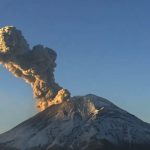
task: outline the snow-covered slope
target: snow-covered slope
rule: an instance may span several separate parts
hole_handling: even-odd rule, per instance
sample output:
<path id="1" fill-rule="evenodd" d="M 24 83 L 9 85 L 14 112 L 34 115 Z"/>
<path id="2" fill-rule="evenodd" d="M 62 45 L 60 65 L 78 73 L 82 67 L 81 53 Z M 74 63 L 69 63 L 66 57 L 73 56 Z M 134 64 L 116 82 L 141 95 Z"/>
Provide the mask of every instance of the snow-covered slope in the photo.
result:
<path id="1" fill-rule="evenodd" d="M 118 149 L 138 149 L 150 150 L 150 125 L 142 121 L 134 116 L 123 110 L 118 107 L 106 99 L 89 94 L 85 96 L 79 96 L 71 98 L 69 101 L 66 101 L 61 104 L 55 105 L 38 114 L 30 119 L 26 121 L 9 131 L 5 133 L 0 135 L 0 150 L 64 150 L 91 150 Z"/>

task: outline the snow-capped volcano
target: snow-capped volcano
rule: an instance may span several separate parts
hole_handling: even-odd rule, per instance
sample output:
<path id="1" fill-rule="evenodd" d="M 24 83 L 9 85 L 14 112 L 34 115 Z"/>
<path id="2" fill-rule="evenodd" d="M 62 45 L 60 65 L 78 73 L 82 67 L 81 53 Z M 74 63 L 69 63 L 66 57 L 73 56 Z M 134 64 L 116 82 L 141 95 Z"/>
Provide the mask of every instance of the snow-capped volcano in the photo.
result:
<path id="1" fill-rule="evenodd" d="M 109 101 L 103 98 L 90 94 L 85 96 L 78 96 L 70 98 L 69 100 L 65 101 L 60 104 L 54 105 L 26 121 L 9 131 L 5 133 L 0 135 L 0 150 L 78 150 L 102 150 L 121 149 L 139 150 L 137 149 L 150 150 L 150 125 L 142 121 L 136 117 L 121 109 Z"/>

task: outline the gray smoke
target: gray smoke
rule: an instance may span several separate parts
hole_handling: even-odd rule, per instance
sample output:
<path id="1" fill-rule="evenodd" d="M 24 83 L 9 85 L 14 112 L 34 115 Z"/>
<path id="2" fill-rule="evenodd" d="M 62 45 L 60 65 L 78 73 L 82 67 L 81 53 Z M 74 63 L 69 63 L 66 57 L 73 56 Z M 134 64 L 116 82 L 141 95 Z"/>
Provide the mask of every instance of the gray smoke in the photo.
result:
<path id="1" fill-rule="evenodd" d="M 45 47 L 41 45 L 37 45 L 30 49 L 28 44 L 27 42 L 22 35 L 21 31 L 17 30 L 15 27 L 11 26 L 7 26 L 5 27 L 0 29 L 0 64 L 4 65 L 14 76 L 24 79 L 26 82 L 30 84 L 33 90 L 33 94 L 37 101 L 37 105 L 41 111 L 54 104 L 56 104 L 60 103 L 65 100 L 67 100 L 70 96 L 70 94 L 68 90 L 64 89 L 58 85 L 55 81 L 54 76 L 54 69 L 56 65 L 55 61 L 57 56 L 56 52 L 49 48 Z"/>

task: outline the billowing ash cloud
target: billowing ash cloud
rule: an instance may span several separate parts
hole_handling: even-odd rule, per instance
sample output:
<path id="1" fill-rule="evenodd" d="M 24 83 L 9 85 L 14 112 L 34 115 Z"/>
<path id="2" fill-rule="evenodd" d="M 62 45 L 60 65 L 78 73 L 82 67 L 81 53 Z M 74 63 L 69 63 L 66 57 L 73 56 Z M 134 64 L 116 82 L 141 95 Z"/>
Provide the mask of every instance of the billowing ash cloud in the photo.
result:
<path id="1" fill-rule="evenodd" d="M 50 106 L 54 104 L 56 104 L 60 103 L 65 100 L 67 100 L 70 96 L 70 92 L 69 94 L 68 90 L 64 89 L 58 85 L 55 81 L 54 76 L 54 69 L 56 66 L 55 59 L 56 61 L 57 54 L 52 49 L 38 45 L 34 46 L 31 51 L 27 42 L 24 38 L 19 30 L 12 26 L 6 26 L 8 27 L 1 28 L 0 31 L 0 64 L 4 65 L 14 76 L 24 79 L 26 82 L 30 84 L 33 90 L 34 97 L 35 97 L 37 101 L 37 105 L 41 111 Z"/>

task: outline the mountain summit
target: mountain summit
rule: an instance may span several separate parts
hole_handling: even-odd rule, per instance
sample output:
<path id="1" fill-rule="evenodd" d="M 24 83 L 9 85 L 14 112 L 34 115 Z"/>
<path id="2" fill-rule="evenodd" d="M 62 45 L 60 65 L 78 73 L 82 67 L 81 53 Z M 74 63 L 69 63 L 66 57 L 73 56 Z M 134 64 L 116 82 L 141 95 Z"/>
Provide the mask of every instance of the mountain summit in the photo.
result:
<path id="1" fill-rule="evenodd" d="M 114 150 L 150 150 L 150 125 L 142 121 L 136 117 L 121 109 L 109 101 L 103 98 L 90 94 L 85 96 L 78 96 L 70 98 L 71 99 L 60 104 L 54 105 L 39 113 L 35 116 L 19 125 L 11 130 L 1 135 L 0 136 L 0 150 Z"/>

